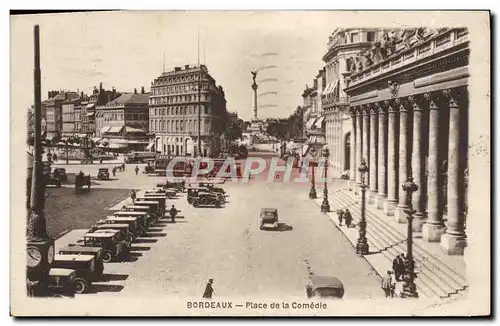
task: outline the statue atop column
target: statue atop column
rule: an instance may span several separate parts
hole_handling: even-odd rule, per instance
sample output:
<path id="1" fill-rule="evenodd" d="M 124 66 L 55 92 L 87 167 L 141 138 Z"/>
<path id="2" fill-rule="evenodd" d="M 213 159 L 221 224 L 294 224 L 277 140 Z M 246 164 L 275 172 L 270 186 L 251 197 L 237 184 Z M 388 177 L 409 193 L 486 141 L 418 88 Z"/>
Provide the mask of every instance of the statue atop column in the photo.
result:
<path id="1" fill-rule="evenodd" d="M 253 80 L 253 84 L 256 84 L 256 77 L 258 73 L 258 71 L 251 71 L 252 76 Z"/>
<path id="2" fill-rule="evenodd" d="M 252 76 L 253 80 L 253 84 L 251 86 L 254 92 L 254 96 L 253 116 L 253 120 L 258 120 L 257 115 L 257 94 L 258 84 L 256 83 L 256 79 L 258 72 L 258 70 L 254 71 L 251 71 Z"/>

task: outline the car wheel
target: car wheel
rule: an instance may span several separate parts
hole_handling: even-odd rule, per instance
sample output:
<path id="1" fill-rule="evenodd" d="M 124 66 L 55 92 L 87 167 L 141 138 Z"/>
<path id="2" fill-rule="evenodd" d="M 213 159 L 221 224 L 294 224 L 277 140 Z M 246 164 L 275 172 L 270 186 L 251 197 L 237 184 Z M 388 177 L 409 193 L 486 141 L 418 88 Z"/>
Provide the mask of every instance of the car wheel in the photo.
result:
<path id="1" fill-rule="evenodd" d="M 61 187 L 61 183 L 60 179 L 57 183 L 57 187 L 60 188 Z"/>
<path id="2" fill-rule="evenodd" d="M 264 227 L 261 223 L 260 228 L 260 230 L 264 230 Z"/>
<path id="3" fill-rule="evenodd" d="M 107 251 L 103 253 L 102 260 L 103 262 L 107 263 L 111 262 L 112 258 L 111 252 Z"/>
<path id="4" fill-rule="evenodd" d="M 84 293 L 87 289 L 87 283 L 84 279 L 78 278 L 74 280 L 75 286 L 75 292 L 79 294 L 80 294 Z"/>
<path id="5" fill-rule="evenodd" d="M 221 206 L 221 204 L 218 200 L 217 202 L 216 200 L 215 205 L 216 208 L 220 208 Z"/>
<path id="6" fill-rule="evenodd" d="M 56 294 L 52 295 L 52 298 L 65 298 L 61 295 L 59 294 Z"/>
<path id="7" fill-rule="evenodd" d="M 193 205 L 194 207 L 198 207 L 199 206 L 199 202 L 200 201 L 197 200 L 193 201 Z"/>
<path id="8" fill-rule="evenodd" d="M 192 197 L 188 197 L 187 200 L 189 204 L 193 204 L 193 198 Z"/>

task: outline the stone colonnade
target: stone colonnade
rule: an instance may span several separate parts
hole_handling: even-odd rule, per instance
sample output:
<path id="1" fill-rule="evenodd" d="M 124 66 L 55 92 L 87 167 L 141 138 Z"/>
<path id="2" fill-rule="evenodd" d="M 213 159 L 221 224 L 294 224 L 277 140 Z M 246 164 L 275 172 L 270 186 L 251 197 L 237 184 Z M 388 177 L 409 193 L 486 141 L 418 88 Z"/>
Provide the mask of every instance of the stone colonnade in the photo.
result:
<path id="1" fill-rule="evenodd" d="M 329 162 L 331 162 L 332 175 L 335 177 L 339 177 L 344 170 L 344 153 L 345 151 L 342 121 L 343 115 L 341 111 L 336 108 L 334 112 L 329 112 L 326 116 L 326 121 L 325 125 L 326 131 L 326 140 L 328 147 L 330 150 L 330 155 Z"/>
<path id="2" fill-rule="evenodd" d="M 400 223 L 406 223 L 406 210 L 411 206 L 416 211 L 413 226 L 414 231 L 421 232 L 425 242 L 440 242 L 448 254 L 462 254 L 465 246 L 465 200 L 466 196 L 465 175 L 467 169 L 468 95 L 466 86 L 360 105 L 351 104 L 350 111 L 353 125 L 354 135 L 352 139 L 351 180 L 359 184 L 362 180 L 358 168 L 363 159 L 369 167 L 365 180 L 369 187 L 367 194 L 369 203 L 380 209 Z M 410 175 L 419 188 L 413 195 L 410 202 L 401 186 Z"/>

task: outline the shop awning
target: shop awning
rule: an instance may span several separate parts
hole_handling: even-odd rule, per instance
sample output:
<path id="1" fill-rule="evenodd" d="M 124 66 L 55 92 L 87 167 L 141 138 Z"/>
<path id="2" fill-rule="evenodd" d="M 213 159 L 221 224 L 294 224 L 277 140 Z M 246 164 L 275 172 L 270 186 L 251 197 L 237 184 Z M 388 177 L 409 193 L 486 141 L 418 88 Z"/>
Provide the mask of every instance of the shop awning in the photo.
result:
<path id="1" fill-rule="evenodd" d="M 315 123 L 316 119 L 317 118 L 312 118 L 308 120 L 306 124 L 306 128 L 309 129 L 311 129 L 312 125 Z"/>
<path id="2" fill-rule="evenodd" d="M 88 116 L 92 116 L 96 113 L 94 112 L 89 112 L 85 115 Z"/>
<path id="3" fill-rule="evenodd" d="M 127 144 L 123 143 L 110 143 L 108 147 L 109 148 L 119 149 L 122 148 L 126 148 L 128 147 Z"/>
<path id="4" fill-rule="evenodd" d="M 110 126 L 105 126 L 100 129 L 101 134 L 105 133 L 112 127 Z"/>
<path id="5" fill-rule="evenodd" d="M 150 142 L 146 148 L 147 150 L 151 150 L 153 148 L 154 144 L 153 142 Z"/>
<path id="6" fill-rule="evenodd" d="M 85 107 L 86 109 L 90 109 L 95 107 L 95 103 L 89 103 L 91 104 L 87 104 Z"/>
<path id="7" fill-rule="evenodd" d="M 314 124 L 317 129 L 321 129 L 322 128 L 322 124 L 324 120 L 324 117 L 321 117 L 317 119 L 315 123 L 316 124 Z"/>
<path id="8" fill-rule="evenodd" d="M 91 139 L 93 140 L 92 141 L 95 143 L 97 143 L 103 139 L 104 138 L 95 137 Z"/>
<path id="9" fill-rule="evenodd" d="M 123 128 L 123 126 L 112 126 L 104 133 L 119 133 Z"/>

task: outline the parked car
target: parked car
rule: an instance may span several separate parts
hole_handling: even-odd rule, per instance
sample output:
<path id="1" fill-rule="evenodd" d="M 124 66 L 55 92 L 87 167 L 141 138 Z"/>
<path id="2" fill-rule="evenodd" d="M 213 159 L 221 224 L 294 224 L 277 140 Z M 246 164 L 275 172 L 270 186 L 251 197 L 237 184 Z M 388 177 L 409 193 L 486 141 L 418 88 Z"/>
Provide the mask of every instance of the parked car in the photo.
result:
<path id="1" fill-rule="evenodd" d="M 60 268 L 73 269 L 75 272 L 75 278 L 73 281 L 75 285 L 75 292 L 79 294 L 84 293 L 88 291 L 93 281 L 97 281 L 102 274 L 96 270 L 95 257 L 94 255 L 78 255 L 60 254 L 56 254 L 53 261 L 52 266 L 55 268 Z"/>
<path id="2" fill-rule="evenodd" d="M 109 170 L 108 168 L 99 168 L 98 173 L 98 177 L 97 175 L 98 180 L 109 180 L 110 177 Z"/>
<path id="3" fill-rule="evenodd" d="M 260 229 L 263 230 L 266 226 L 271 225 L 275 229 L 277 229 L 279 224 L 278 223 L 278 213 L 277 209 L 273 208 L 263 208 L 261 209 L 260 218 Z"/>
<path id="4" fill-rule="evenodd" d="M 216 193 L 202 192 L 198 192 L 198 196 L 197 197 L 193 197 L 193 201 L 192 203 L 194 207 L 205 206 L 213 206 L 217 208 L 221 207 L 223 203 L 219 195 L 215 194 Z"/>
<path id="5" fill-rule="evenodd" d="M 329 276 L 325 276 L 311 275 L 309 284 L 306 287 L 306 293 L 308 298 L 335 298 L 342 299 L 345 291 L 342 282 L 338 278 Z"/>
<path id="6" fill-rule="evenodd" d="M 59 250 L 58 254 L 79 255 L 93 255 L 95 258 L 95 267 L 97 272 L 102 273 L 104 269 L 104 265 L 102 260 L 102 256 L 103 250 L 102 248 L 87 247 L 76 244 L 69 244 L 69 245 Z"/>
<path id="7" fill-rule="evenodd" d="M 75 270 L 71 269 L 55 268 L 51 268 L 49 272 L 48 285 L 47 289 L 48 291 L 48 295 L 55 298 L 62 298 L 66 297 L 73 298 L 75 295 L 75 282 L 74 284 L 75 276 Z"/>
<path id="8" fill-rule="evenodd" d="M 103 262 L 107 263 L 112 262 L 113 258 L 117 260 L 121 260 L 125 257 L 124 245 L 119 242 L 119 230 L 115 234 L 111 233 L 89 233 L 85 234 L 83 242 L 84 246 L 104 248 L 102 258 Z"/>
<path id="9" fill-rule="evenodd" d="M 54 179 L 55 178 L 56 178 L 62 181 L 67 181 L 68 177 L 67 176 L 66 169 L 64 168 L 55 168 L 53 172 Z"/>

